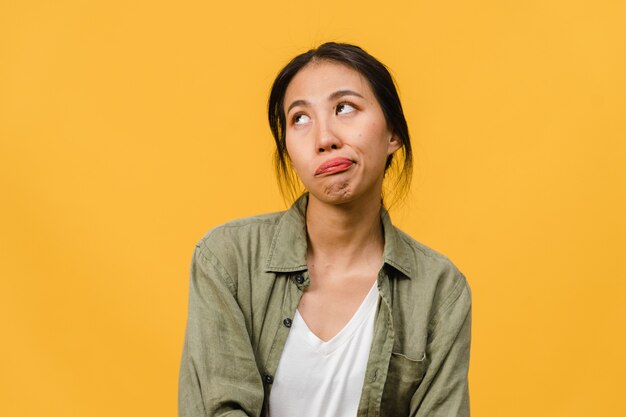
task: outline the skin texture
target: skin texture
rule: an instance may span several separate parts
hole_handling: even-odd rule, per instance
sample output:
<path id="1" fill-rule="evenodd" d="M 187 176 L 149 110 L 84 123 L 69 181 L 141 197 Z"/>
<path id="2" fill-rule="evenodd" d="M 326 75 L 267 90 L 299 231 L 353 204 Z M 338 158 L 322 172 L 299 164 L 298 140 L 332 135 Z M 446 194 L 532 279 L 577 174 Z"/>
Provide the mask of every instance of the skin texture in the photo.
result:
<path id="1" fill-rule="evenodd" d="M 309 193 L 307 212 L 308 251 L 307 260 L 312 283 L 301 299 L 298 309 L 310 329 L 322 340 L 329 340 L 337 334 L 350 319 L 375 281 L 382 264 L 383 238 L 379 215 L 385 164 L 388 156 L 400 148 L 400 141 L 389 129 L 380 106 L 367 80 L 352 68 L 330 61 L 308 63 L 293 79 L 286 90 L 284 105 L 286 112 L 286 138 L 287 150 L 293 166 Z M 319 173 L 319 166 L 335 158 L 348 158 L 353 164 L 336 169 Z"/>
<path id="2" fill-rule="evenodd" d="M 288 154 L 298 175 L 313 197 L 330 204 L 349 203 L 364 197 L 379 199 L 386 158 L 400 147 L 400 143 L 389 130 L 381 108 L 368 83 L 357 71 L 338 63 L 323 61 L 308 64 L 294 77 L 286 91 L 285 102 L 287 126 L 286 139 Z M 315 171 L 320 164 L 335 157 L 345 157 L 356 162 L 349 171 L 341 174 L 316 176 Z M 340 97 L 330 97 L 341 90 L 347 93 Z"/>

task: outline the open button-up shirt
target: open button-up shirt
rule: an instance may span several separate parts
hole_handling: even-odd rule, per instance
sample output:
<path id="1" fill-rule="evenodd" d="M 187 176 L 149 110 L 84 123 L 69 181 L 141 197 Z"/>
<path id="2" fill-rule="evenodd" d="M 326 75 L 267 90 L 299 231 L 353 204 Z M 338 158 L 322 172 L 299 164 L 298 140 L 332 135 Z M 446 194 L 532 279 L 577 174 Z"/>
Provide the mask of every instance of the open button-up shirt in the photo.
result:
<path id="1" fill-rule="evenodd" d="M 306 193 L 287 211 L 233 221 L 211 230 L 197 244 L 191 265 L 188 318 L 179 379 L 179 417 L 231 416 L 269 416 L 269 395 L 280 357 L 301 296 L 310 283 L 306 260 L 307 241 L 305 216 L 308 198 Z M 468 377 L 471 319 L 471 293 L 465 277 L 446 257 L 417 242 L 393 226 L 387 212 L 381 209 L 381 220 L 384 236 L 383 266 L 378 274 L 379 300 L 373 340 L 369 356 L 357 417 L 469 417 Z"/>

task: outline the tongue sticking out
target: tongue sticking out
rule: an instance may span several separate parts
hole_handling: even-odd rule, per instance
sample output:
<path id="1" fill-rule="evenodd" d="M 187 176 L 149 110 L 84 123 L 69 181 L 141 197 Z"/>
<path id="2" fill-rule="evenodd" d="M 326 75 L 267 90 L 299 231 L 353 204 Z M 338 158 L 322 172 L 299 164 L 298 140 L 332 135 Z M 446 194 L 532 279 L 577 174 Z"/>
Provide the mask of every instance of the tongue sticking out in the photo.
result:
<path id="1" fill-rule="evenodd" d="M 344 171 L 348 169 L 353 165 L 352 161 L 346 158 L 334 158 L 320 165 L 315 172 L 315 175 L 328 174 L 336 173 Z"/>

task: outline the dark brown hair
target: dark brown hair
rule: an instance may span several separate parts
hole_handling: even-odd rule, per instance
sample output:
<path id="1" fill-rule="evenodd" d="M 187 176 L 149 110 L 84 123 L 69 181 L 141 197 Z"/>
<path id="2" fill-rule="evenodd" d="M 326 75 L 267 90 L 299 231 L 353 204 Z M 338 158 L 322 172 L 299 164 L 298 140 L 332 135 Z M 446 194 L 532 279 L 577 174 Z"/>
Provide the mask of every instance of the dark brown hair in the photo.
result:
<path id="1" fill-rule="evenodd" d="M 310 62 L 331 61 L 345 65 L 359 72 L 368 82 L 381 107 L 389 129 L 399 138 L 402 146 L 396 153 L 401 152 L 402 158 L 394 157 L 395 153 L 389 156 L 386 163 L 385 175 L 390 167 L 396 172 L 397 179 L 385 188 L 391 189 L 391 203 L 401 199 L 409 191 L 412 174 L 412 151 L 408 127 L 394 81 L 388 69 L 379 61 L 359 47 L 351 44 L 328 42 L 295 57 L 280 71 L 273 83 L 268 100 L 268 117 L 271 130 L 276 143 L 275 168 L 281 192 L 287 203 L 291 202 L 303 191 L 297 176 L 291 167 L 291 163 L 287 152 L 285 135 L 286 118 L 284 110 L 284 99 L 286 91 L 293 77 Z"/>

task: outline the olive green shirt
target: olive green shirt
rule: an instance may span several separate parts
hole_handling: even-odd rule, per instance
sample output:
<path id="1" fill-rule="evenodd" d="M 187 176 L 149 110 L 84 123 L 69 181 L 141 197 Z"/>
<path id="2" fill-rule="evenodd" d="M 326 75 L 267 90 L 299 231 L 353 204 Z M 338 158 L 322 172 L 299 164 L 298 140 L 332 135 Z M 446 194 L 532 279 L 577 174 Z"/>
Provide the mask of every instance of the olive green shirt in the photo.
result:
<path id="1" fill-rule="evenodd" d="M 269 396 L 273 380 L 300 298 L 310 283 L 306 260 L 307 241 L 305 216 L 308 198 L 305 193 L 288 211 L 233 221 L 209 231 L 197 244 L 191 265 L 188 318 L 179 378 L 179 417 L 220 416 L 269 416 Z M 357 416 L 414 417 L 469 417 L 468 374 L 470 346 L 471 310 L 470 289 L 463 274 L 444 256 L 417 242 L 392 225 L 387 212 L 383 209 L 381 215 L 384 237 L 383 266 L 378 275 L 379 299 L 373 340 L 370 352 Z"/>

